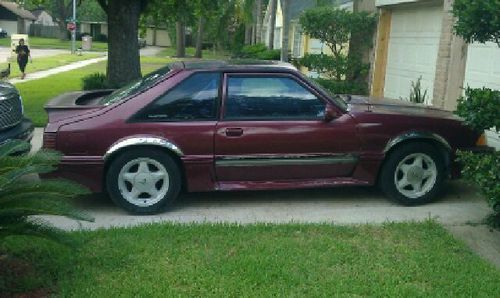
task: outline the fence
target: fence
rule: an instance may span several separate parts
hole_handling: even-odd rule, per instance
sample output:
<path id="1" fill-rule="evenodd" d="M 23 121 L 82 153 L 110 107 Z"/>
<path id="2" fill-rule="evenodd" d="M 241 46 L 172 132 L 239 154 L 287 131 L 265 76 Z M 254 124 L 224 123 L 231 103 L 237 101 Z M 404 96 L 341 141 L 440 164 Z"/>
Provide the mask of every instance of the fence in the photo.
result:
<path id="1" fill-rule="evenodd" d="M 59 38 L 64 35 L 62 34 L 67 34 L 66 30 L 60 30 L 62 29 L 58 26 L 47 26 L 40 24 L 30 24 L 29 33 L 30 36 L 44 37 L 51 38 Z"/>

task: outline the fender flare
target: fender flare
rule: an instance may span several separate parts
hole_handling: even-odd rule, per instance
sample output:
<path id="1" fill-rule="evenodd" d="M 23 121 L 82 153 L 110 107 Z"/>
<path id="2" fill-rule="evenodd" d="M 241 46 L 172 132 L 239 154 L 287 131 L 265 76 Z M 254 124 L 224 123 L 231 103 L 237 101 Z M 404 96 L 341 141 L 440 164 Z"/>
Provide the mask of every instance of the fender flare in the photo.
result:
<path id="1" fill-rule="evenodd" d="M 104 162 L 105 161 L 109 160 L 111 156 L 123 149 L 136 146 L 155 146 L 167 149 L 173 153 L 180 158 L 184 156 L 184 154 L 180 148 L 175 144 L 167 139 L 159 137 L 153 136 L 136 136 L 130 137 L 120 140 L 113 144 L 106 152 L 103 157 Z"/>
<path id="2" fill-rule="evenodd" d="M 411 131 L 397 136 L 389 141 L 386 145 L 383 152 L 385 154 L 397 145 L 404 141 L 411 140 L 419 139 L 423 139 L 435 141 L 440 144 L 450 152 L 452 151 L 452 148 L 448 142 L 441 136 L 437 134 L 428 132 L 415 131 Z"/>

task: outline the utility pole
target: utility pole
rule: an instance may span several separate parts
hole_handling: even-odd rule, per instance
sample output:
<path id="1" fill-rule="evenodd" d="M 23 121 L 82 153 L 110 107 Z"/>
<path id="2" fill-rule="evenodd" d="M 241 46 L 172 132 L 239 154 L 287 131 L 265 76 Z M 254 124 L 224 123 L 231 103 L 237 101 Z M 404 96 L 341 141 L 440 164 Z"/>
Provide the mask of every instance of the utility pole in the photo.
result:
<path id="1" fill-rule="evenodd" d="M 76 0 L 73 0 L 73 9 L 72 22 L 73 22 L 75 26 L 74 30 L 71 31 L 71 35 L 72 43 L 71 50 L 72 54 L 75 54 L 76 50 Z"/>

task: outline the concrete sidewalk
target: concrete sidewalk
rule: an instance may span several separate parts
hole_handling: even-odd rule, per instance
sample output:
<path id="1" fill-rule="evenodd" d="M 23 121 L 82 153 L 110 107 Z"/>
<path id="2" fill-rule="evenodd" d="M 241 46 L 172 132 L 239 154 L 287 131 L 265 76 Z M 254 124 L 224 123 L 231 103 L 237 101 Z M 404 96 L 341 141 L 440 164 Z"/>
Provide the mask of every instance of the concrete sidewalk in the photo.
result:
<path id="1" fill-rule="evenodd" d="M 76 69 L 80 68 L 96 63 L 107 60 L 107 55 L 102 57 L 94 58 L 86 60 L 76 62 L 58 67 L 46 70 L 27 74 L 25 79 L 21 79 L 17 78 L 9 80 L 10 83 L 14 84 L 44 78 L 56 74 Z"/>
<path id="2" fill-rule="evenodd" d="M 94 58 L 76 62 L 58 67 L 51 69 L 36 72 L 27 74 L 26 78 L 22 80 L 17 78 L 9 80 L 10 83 L 15 84 L 24 82 L 44 78 L 56 74 L 80 68 L 96 63 L 107 60 L 107 54 L 102 57 Z M 161 47 L 155 47 L 151 46 L 151 47 L 142 48 L 140 51 L 140 56 L 155 56 L 161 51 Z M 56 55 L 67 51 L 55 50 L 48 50 L 36 49 L 40 52 L 37 57 Z M 0 60 L 2 52 L 6 52 L 4 48 L 0 48 Z"/>

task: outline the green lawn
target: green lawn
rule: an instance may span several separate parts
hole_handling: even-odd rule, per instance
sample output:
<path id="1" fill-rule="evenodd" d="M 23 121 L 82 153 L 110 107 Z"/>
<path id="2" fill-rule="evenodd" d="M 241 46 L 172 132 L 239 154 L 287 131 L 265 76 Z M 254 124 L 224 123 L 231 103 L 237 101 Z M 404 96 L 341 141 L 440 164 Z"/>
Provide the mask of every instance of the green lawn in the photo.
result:
<path id="1" fill-rule="evenodd" d="M 67 40 L 62 40 L 54 38 L 49 38 L 35 37 L 29 36 L 29 46 L 32 48 L 39 48 L 62 49 L 66 49 L 71 50 L 71 41 Z M 107 42 L 99 42 L 93 41 L 92 51 L 107 51 Z M 0 46 L 10 47 L 11 38 L 0 38 Z M 77 48 L 81 46 L 81 41 L 76 41 Z"/>
<path id="2" fill-rule="evenodd" d="M 95 58 L 101 56 L 101 54 L 95 53 L 85 53 L 81 55 L 64 54 L 42 57 L 33 59 L 33 63 L 28 63 L 26 70 L 27 74 L 35 72 L 49 69 L 79 61 Z M 10 78 L 15 78 L 20 77 L 20 71 L 16 62 L 11 62 L 11 73 Z M 3 69 L 7 67 L 6 63 L 0 64 L 0 68 Z"/>
<path id="3" fill-rule="evenodd" d="M 78 251 L 39 241 L 12 238 L 0 245 L 0 249 L 35 265 L 23 279 L 6 271 L 0 284 L 0 292 L 7 292 L 6 284 L 20 292 L 43 287 L 62 297 L 175 297 L 179 296 L 246 297 L 296 296 L 315 297 L 347 296 L 448 297 L 496 297 L 500 291 L 500 271 L 473 254 L 435 222 L 379 225 L 345 226 L 319 225 L 250 225 L 246 226 L 197 224 L 187 225 L 157 224 L 131 228 L 72 233 L 82 244 Z"/>
<path id="4" fill-rule="evenodd" d="M 35 126 L 42 127 L 46 125 L 47 121 L 47 115 L 43 107 L 49 100 L 63 93 L 74 91 L 81 90 L 81 79 L 86 75 L 97 72 L 105 72 L 106 66 L 106 61 L 94 64 L 78 69 L 50 76 L 45 78 L 15 84 L 23 98 L 26 116 L 32 120 Z M 151 57 L 141 57 L 141 65 L 143 74 L 153 71 L 163 66 L 172 60 L 167 58 Z"/>

